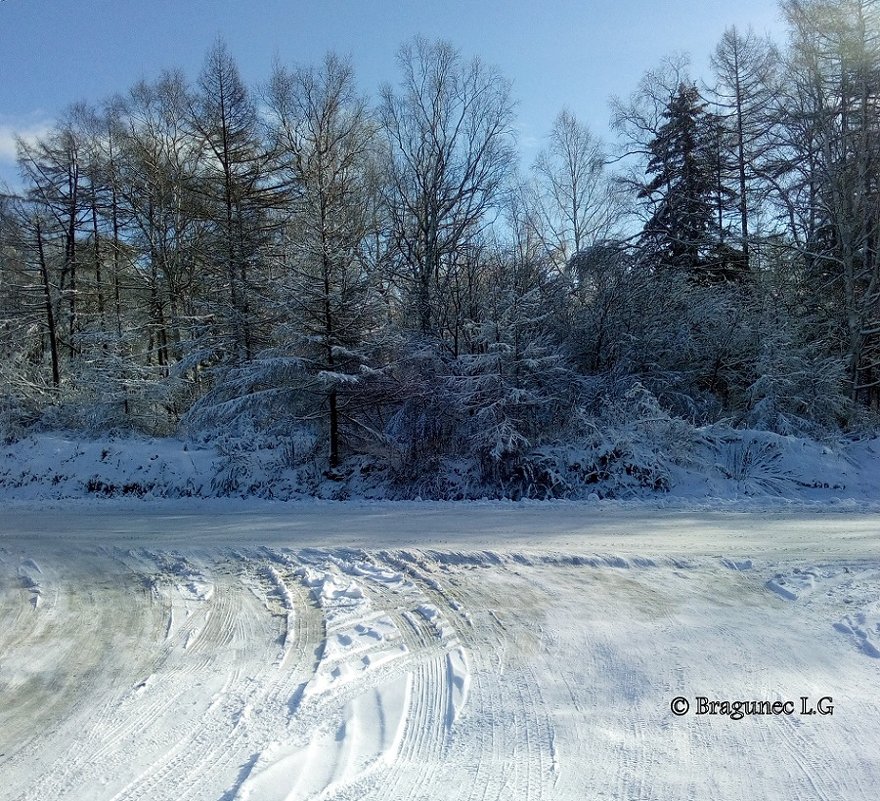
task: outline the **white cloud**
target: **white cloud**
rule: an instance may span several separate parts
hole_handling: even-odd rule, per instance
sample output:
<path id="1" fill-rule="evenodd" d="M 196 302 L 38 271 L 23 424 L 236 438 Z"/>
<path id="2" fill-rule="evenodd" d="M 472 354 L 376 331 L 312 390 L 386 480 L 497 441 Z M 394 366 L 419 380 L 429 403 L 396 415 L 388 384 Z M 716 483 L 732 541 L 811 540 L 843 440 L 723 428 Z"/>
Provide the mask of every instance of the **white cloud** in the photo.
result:
<path id="1" fill-rule="evenodd" d="M 532 127 L 522 122 L 518 122 L 513 126 L 517 136 L 517 141 L 520 147 L 525 151 L 537 151 L 543 144 L 542 138 L 534 133 Z"/>
<path id="2" fill-rule="evenodd" d="M 16 145 L 16 138 L 20 137 L 27 141 L 32 141 L 48 132 L 50 127 L 48 122 L 31 122 L 19 124 L 0 122 L 0 161 L 14 162 L 17 156 Z"/>

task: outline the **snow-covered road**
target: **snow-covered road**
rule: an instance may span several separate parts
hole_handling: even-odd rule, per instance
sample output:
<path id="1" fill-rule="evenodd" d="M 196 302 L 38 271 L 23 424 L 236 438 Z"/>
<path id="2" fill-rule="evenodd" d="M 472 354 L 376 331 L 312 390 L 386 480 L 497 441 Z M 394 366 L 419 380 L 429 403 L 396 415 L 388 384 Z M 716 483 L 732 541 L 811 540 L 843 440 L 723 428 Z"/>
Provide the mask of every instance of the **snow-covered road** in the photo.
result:
<path id="1" fill-rule="evenodd" d="M 165 505 L 141 508 L 60 506 L 53 511 L 6 510 L 0 518 L 0 801 L 210 799 L 214 801 L 293 799 L 714 799 L 876 799 L 880 770 L 880 517 L 858 514 L 671 512 L 596 509 L 585 505 L 296 505 L 265 511 Z M 757 701 L 781 714 L 697 714 L 712 702 Z M 681 717 L 670 708 L 677 697 L 690 707 Z"/>

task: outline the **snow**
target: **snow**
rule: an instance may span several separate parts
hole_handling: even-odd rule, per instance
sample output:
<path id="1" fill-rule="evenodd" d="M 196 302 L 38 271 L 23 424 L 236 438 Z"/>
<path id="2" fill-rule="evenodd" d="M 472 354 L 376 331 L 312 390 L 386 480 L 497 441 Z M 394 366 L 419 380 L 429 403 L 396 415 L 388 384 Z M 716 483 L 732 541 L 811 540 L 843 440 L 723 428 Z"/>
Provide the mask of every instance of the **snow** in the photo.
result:
<path id="1" fill-rule="evenodd" d="M 16 503 L 0 512 L 0 801 L 44 798 L 97 801 L 359 799 L 464 799 L 701 798 L 874 799 L 880 776 L 880 702 L 880 515 L 852 509 L 680 510 L 574 503 L 309 503 L 267 504 L 104 500 L 100 504 L 66 502 L 48 510 Z M 790 715 L 695 714 L 701 699 L 793 703 Z M 688 700 L 690 712 L 678 718 L 669 707 L 678 695 Z M 831 697 L 830 716 L 801 710 Z"/>
<path id="2" fill-rule="evenodd" d="M 547 456 L 549 467 L 569 489 L 567 497 L 595 504 L 612 500 L 693 507 L 715 508 L 726 503 L 756 507 L 800 505 L 880 508 L 880 437 L 825 443 L 757 431 L 712 427 L 692 430 L 687 443 L 665 442 L 633 449 L 625 457 L 619 453 L 622 444 L 611 439 L 589 451 L 572 447 Z M 288 462 L 283 441 L 252 443 L 244 440 L 212 446 L 177 439 L 123 438 L 84 440 L 52 434 L 36 434 L 0 446 L 0 501 L 21 503 L 72 499 L 142 499 L 233 498 L 283 501 L 309 499 L 385 499 L 394 492 L 383 469 L 353 463 L 331 478 Z M 466 485 L 464 476 L 451 469 L 442 484 L 452 493 L 479 493 L 461 497 L 497 497 L 499 487 Z M 595 461 L 596 453 L 603 453 L 611 461 L 585 484 L 585 467 Z M 637 477 L 643 473 L 659 479 L 646 484 Z"/>

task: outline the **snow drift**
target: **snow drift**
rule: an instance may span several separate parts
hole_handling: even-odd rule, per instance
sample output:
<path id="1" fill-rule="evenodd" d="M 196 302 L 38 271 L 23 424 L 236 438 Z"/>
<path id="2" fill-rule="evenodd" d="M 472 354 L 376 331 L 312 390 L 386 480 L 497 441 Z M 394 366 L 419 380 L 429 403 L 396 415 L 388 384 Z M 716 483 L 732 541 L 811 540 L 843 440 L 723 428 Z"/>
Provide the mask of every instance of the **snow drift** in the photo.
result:
<path id="1" fill-rule="evenodd" d="M 870 438 L 823 443 L 765 432 L 715 427 L 672 431 L 598 431 L 591 441 L 536 449 L 523 464 L 518 483 L 488 483 L 475 465 L 464 460 L 442 462 L 431 482 L 402 483 L 380 462 L 362 457 L 350 460 L 332 474 L 322 470 L 317 460 L 297 459 L 291 442 L 265 439 L 228 439 L 208 445 L 170 438 L 111 437 L 90 440 L 38 433 L 0 446 L 0 497 L 10 500 L 85 498 L 204 498 L 249 497 L 278 500 L 317 498 L 411 499 L 416 497 L 449 500 L 492 498 L 659 500 L 684 503 L 710 500 L 773 499 L 813 503 L 874 502 L 880 499 L 880 438 Z"/>

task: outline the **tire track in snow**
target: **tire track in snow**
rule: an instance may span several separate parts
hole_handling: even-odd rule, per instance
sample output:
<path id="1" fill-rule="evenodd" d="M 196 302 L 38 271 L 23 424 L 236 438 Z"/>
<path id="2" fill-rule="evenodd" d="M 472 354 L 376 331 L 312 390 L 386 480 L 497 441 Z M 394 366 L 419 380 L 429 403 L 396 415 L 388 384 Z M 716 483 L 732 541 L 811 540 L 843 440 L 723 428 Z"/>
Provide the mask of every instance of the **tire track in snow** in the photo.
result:
<path id="1" fill-rule="evenodd" d="M 61 786 L 75 789 L 98 783 L 102 776 L 129 777 L 127 786 L 111 780 L 118 787 L 117 797 L 178 798 L 189 783 L 186 797 L 195 797 L 189 777 L 208 761 L 211 750 L 222 750 L 222 732 L 229 728 L 236 707 L 233 692 L 243 679 L 229 656 L 235 641 L 240 652 L 254 649 L 259 642 L 250 625 L 261 614 L 254 603 L 242 604 L 245 594 L 226 587 L 225 579 L 202 605 L 207 608 L 192 610 L 191 618 L 206 620 L 197 635 L 183 627 L 177 637 L 164 638 L 164 624 L 154 632 L 151 670 L 147 679 L 132 687 L 125 698 L 104 703 L 103 711 L 91 716 L 90 730 L 101 733 L 100 739 L 78 738 L 79 750 L 59 761 L 67 776 L 57 771 L 43 783 L 46 790 L 38 789 L 34 798 L 60 797 Z M 192 715 L 181 714 L 188 706 L 189 695 L 203 684 L 218 690 L 206 709 L 195 708 Z M 144 588 L 165 574 L 155 574 L 143 553 L 122 560 L 134 565 Z M 161 589 L 151 593 L 156 606 L 163 606 Z M 176 576 L 171 575 L 165 585 L 173 587 Z M 240 768 L 230 768 L 230 781 Z M 205 797 L 214 799 L 218 795 L 209 790 Z M 135 764 L 130 764 L 132 755 L 138 755 Z M 139 650 L 151 643 L 148 637 Z M 267 649 L 271 638 L 265 637 Z"/>
<path id="2" fill-rule="evenodd" d="M 381 554 L 384 561 L 400 571 L 419 589 L 420 593 L 447 611 L 458 623 L 456 630 L 459 638 L 470 645 L 476 662 L 471 668 L 471 688 L 468 701 L 468 718 L 484 715 L 483 707 L 486 694 L 485 685 L 486 673 L 501 668 L 501 661 L 496 665 L 484 665 L 484 656 L 476 652 L 476 647 L 485 645 L 485 630 L 479 640 L 469 639 L 465 633 L 472 634 L 473 620 L 467 606 L 433 575 L 440 566 L 423 553 L 410 550 L 393 552 L 384 550 Z M 465 787 L 455 788 L 463 799 L 468 792 L 472 799 L 481 787 L 485 798 L 492 785 L 492 777 L 486 774 L 487 766 L 485 755 L 488 751 L 497 755 L 497 732 L 493 721 L 488 721 L 487 725 L 465 726 L 467 744 L 466 748 L 467 758 L 459 760 L 459 765 L 469 771 L 473 771 L 473 780 Z M 454 754 L 457 737 L 462 730 L 462 724 L 453 732 L 448 732 L 443 744 L 442 754 L 444 762 Z M 433 770 L 419 784 L 417 790 L 433 781 L 443 784 L 442 774 L 449 772 L 432 763 Z M 503 638 L 498 638 L 502 648 L 494 650 L 493 655 L 505 648 Z M 469 764 L 476 754 L 476 765 Z M 489 631 L 494 632 L 496 619 Z"/>
<path id="3" fill-rule="evenodd" d="M 36 610 L 30 601 L 30 593 L 28 587 L 22 582 L 18 567 L 5 561 L 0 566 L 0 653 L 8 658 L 0 663 L 0 690 L 8 691 L 18 678 L 10 670 L 4 670 L 4 662 L 8 662 L 14 652 L 40 636 L 40 632 L 44 630 L 45 624 L 43 617 L 35 614 Z M 4 754 L 9 751 L 14 738 L 10 738 L 10 744 L 3 747 Z"/>
<path id="4" fill-rule="evenodd" d="M 811 563 L 775 573 L 764 585 L 785 601 L 783 609 L 799 616 L 807 614 L 812 618 L 829 623 L 835 633 L 844 634 L 855 649 L 867 657 L 876 659 L 879 653 L 875 645 L 880 627 L 865 626 L 866 617 L 877 617 L 876 585 L 879 574 L 876 562 L 831 565 Z M 851 771 L 847 782 L 842 781 L 834 766 L 833 748 L 827 741 L 827 728 L 814 717 L 781 718 L 774 731 L 777 748 L 780 743 L 789 756 L 798 799 L 817 798 L 821 801 L 845 797 L 852 792 L 852 782 L 864 793 L 865 789 L 858 771 Z M 841 608 L 849 610 L 847 614 L 833 622 L 840 614 Z"/>
<path id="5" fill-rule="evenodd" d="M 96 742 L 97 733 L 112 728 L 115 722 L 113 709 L 125 692 L 131 664 L 121 665 L 115 646 L 113 633 L 116 629 L 128 632 L 135 637 L 149 630 L 149 622 L 135 603 L 108 603 L 104 593 L 109 592 L 127 601 L 130 574 L 109 582 L 107 576 L 117 576 L 118 568 L 106 553 L 97 555 L 102 568 L 96 575 L 85 576 L 78 572 L 75 565 L 67 565 L 58 581 L 57 602 L 51 606 L 43 605 L 37 610 L 53 620 L 53 629 L 46 634 L 50 654 L 62 643 L 76 643 L 76 651 L 65 656 L 63 650 L 54 656 L 66 677 L 52 690 L 55 696 L 70 699 L 71 705 L 59 727 L 48 736 L 59 744 L 49 768 L 36 773 L 31 784 L 17 797 L 39 799 L 64 797 L 74 788 L 83 763 Z"/>
<path id="6" fill-rule="evenodd" d="M 407 647 L 413 686 L 412 700 L 397 761 L 390 775 L 386 776 L 377 795 L 381 797 L 408 798 L 430 797 L 436 790 L 437 770 L 447 752 L 455 719 L 460 709 L 466 687 L 458 687 L 468 679 L 466 661 L 457 631 L 449 620 L 456 612 L 444 604 L 433 604 L 434 598 L 426 594 L 407 564 L 386 551 L 373 556 L 357 551 L 338 564 L 350 574 L 360 576 L 369 592 L 384 609 L 395 609 Z"/>
<path id="7" fill-rule="evenodd" d="M 401 649 L 401 632 L 381 598 L 365 588 L 363 578 L 343 560 L 330 553 L 314 552 L 270 554 L 274 561 L 293 571 L 312 594 L 323 615 L 323 639 L 316 665 L 310 666 L 311 674 L 282 739 L 261 750 L 235 790 L 235 798 L 287 799 L 335 797 L 337 793 L 357 793 L 359 798 L 386 775 L 398 756 L 412 699 L 412 676 L 405 662 L 410 652 Z"/>
<path id="8" fill-rule="evenodd" d="M 807 755 L 817 753 L 815 743 L 802 732 L 797 730 L 803 727 L 801 722 L 785 718 L 780 718 L 777 726 L 779 738 L 793 764 L 808 787 L 806 794 L 796 789 L 797 798 L 831 801 L 845 797 L 845 789 L 839 781 L 829 777 L 825 760 L 813 758 Z"/>
<path id="9" fill-rule="evenodd" d="M 190 649 L 212 618 L 231 620 L 225 591 L 210 584 L 210 591 L 201 591 L 186 581 L 192 577 L 206 578 L 204 574 L 178 555 L 145 551 L 124 555 L 123 560 L 139 571 L 163 614 L 173 614 L 174 610 L 186 610 L 185 618 L 171 637 L 165 626 L 163 636 L 156 638 L 153 669 L 148 678 L 136 686 L 127 703 L 115 710 L 122 722 L 115 736 L 108 738 L 101 758 L 103 771 L 108 775 L 125 776 L 135 767 L 135 774 L 113 797 L 138 798 L 151 796 L 162 797 L 158 785 L 179 763 L 172 758 L 191 737 L 196 718 L 179 714 L 188 706 L 187 699 L 193 688 L 208 680 L 218 681 L 211 673 L 220 654 L 199 653 L 199 649 Z M 130 753 L 140 753 L 144 758 L 139 766 L 129 764 Z"/>
<path id="10" fill-rule="evenodd" d="M 294 574 L 298 566 L 289 558 L 265 548 L 256 553 L 241 558 L 247 562 L 242 580 L 247 588 L 276 619 L 283 619 L 284 623 L 273 644 L 281 649 L 270 663 L 271 670 L 264 675 L 262 686 L 245 705 L 246 713 L 224 746 L 215 753 L 213 760 L 206 760 L 200 767 L 199 774 L 209 774 L 217 770 L 235 773 L 233 780 L 225 789 L 223 800 L 236 797 L 257 761 L 258 754 L 288 727 L 298 708 L 304 687 L 313 675 L 317 664 L 315 650 L 323 635 L 323 618 L 308 600 L 307 594 Z"/>
<path id="11" fill-rule="evenodd" d="M 165 798 L 157 792 L 167 784 L 170 798 L 215 799 L 221 790 L 224 798 L 233 798 L 255 760 L 254 751 L 265 746 L 290 717 L 292 699 L 304 679 L 298 662 L 277 658 L 280 638 L 287 641 L 287 658 L 291 652 L 289 622 L 301 621 L 303 633 L 314 620 L 312 615 L 298 613 L 293 607 L 295 589 L 283 595 L 287 605 L 283 626 L 272 625 L 272 636 L 266 636 L 266 626 L 245 625 L 282 617 L 269 601 L 281 590 L 277 582 L 285 581 L 279 573 L 271 583 L 265 580 L 269 565 L 262 554 L 248 554 L 235 575 L 228 577 L 229 587 L 217 583 L 216 597 L 221 608 L 211 615 L 208 624 L 193 642 L 190 653 L 241 653 L 259 646 L 264 656 L 252 660 L 248 675 L 236 672 L 202 715 L 196 727 L 170 750 L 163 761 L 153 765 L 138 783 L 125 789 L 122 799 Z M 312 670 L 312 660 L 305 658 L 307 644 L 305 635 L 298 652 Z M 223 605 L 224 596 L 236 597 L 237 603 Z M 180 786 L 188 789 L 180 797 Z M 165 780 L 176 775 L 177 782 Z"/>
<path id="12" fill-rule="evenodd" d="M 163 552 L 167 568 L 141 554 L 124 582 L 103 575 L 107 554 L 91 553 L 92 575 L 77 567 L 68 575 L 38 552 L 42 588 L 58 587 L 57 603 L 31 606 L 26 587 L 0 588 L 0 611 L 20 629 L 0 633 L 0 642 L 26 631 L 15 651 L 69 640 L 86 644 L 72 680 L 80 682 L 61 728 L 43 730 L 14 762 L 0 762 L 17 783 L 0 787 L 0 800 L 100 801 L 141 799 L 205 801 L 244 799 L 251 774 L 266 766 L 256 756 L 280 742 L 305 783 L 286 778 L 289 798 L 358 799 L 574 799 L 602 795 L 627 798 L 712 797 L 734 801 L 763 797 L 871 799 L 878 773 L 870 752 L 878 664 L 832 629 L 833 621 L 876 598 L 877 570 L 859 579 L 859 593 L 842 583 L 826 601 L 820 585 L 789 602 L 766 590 L 762 578 L 699 563 L 682 576 L 665 566 L 648 575 L 635 560 L 549 561 L 536 554 L 393 552 L 320 551 L 299 560 L 295 551 L 255 549 L 186 558 L 188 569 Z M 793 720 L 671 719 L 667 694 L 679 688 L 674 665 L 685 665 L 683 691 L 774 694 L 847 689 L 834 718 Z M 370 607 L 339 609 L 329 625 L 296 570 L 322 561 L 337 577 L 336 591 L 356 580 Z M 210 601 L 179 595 L 173 625 L 167 626 L 165 592 L 186 591 L 186 574 L 212 580 L 216 587 Z M 364 643 L 394 625 L 409 650 L 393 659 L 365 664 L 360 658 L 387 652 L 387 641 L 372 652 Z M 448 660 L 465 647 L 472 681 L 466 704 L 455 717 L 455 678 L 465 674 Z M 708 772 L 721 754 L 732 760 L 729 770 L 763 769 L 724 781 Z M 342 681 L 324 682 L 333 667 L 364 664 Z M 114 648 L 146 631 L 141 647 L 115 657 Z M 18 554 L 0 565 L 0 579 L 17 576 Z M 402 590 L 387 575 L 397 571 L 413 586 Z M 124 787 L 142 773 L 153 773 L 129 793 Z M 297 692 L 319 674 L 312 694 Z M 789 683 L 816 674 L 809 687 Z M 148 580 L 158 578 L 159 586 L 151 596 Z M 274 799 L 252 792 L 251 801 Z"/>
<path id="13" fill-rule="evenodd" d="M 469 763 L 474 779 L 461 793 L 478 800 L 509 797 L 541 799 L 552 782 L 555 764 L 553 727 L 539 686 L 540 680 L 531 667 L 514 663 L 522 641 L 533 636 L 532 630 L 518 630 L 514 621 L 503 622 L 494 609 L 485 607 L 487 595 L 474 595 L 460 587 L 460 578 L 478 578 L 485 565 L 504 572 L 508 580 L 527 589 L 527 581 L 506 567 L 506 558 L 494 552 L 447 554 L 407 550 L 388 554 L 388 561 L 404 571 L 415 584 L 456 623 L 455 630 L 471 660 L 471 685 L 466 718 L 447 742 L 446 755 Z"/>
<path id="14" fill-rule="evenodd" d="M 326 633 L 328 639 L 342 631 L 369 634 L 376 622 L 382 622 L 399 642 L 393 639 L 394 650 L 386 660 L 380 647 L 378 660 L 374 660 L 372 649 L 368 649 L 362 658 L 363 670 L 355 679 L 330 692 L 340 700 L 350 699 L 347 703 L 356 703 L 374 687 L 386 682 L 406 682 L 408 689 L 400 723 L 401 735 L 394 744 L 393 752 L 387 755 L 381 788 L 393 787 L 395 775 L 394 767 L 400 756 L 409 746 L 411 735 L 410 721 L 422 706 L 421 698 L 425 689 L 421 676 L 425 638 L 420 625 L 415 620 L 415 628 L 407 619 L 401 601 L 404 597 L 395 576 L 383 571 L 362 552 L 345 551 L 321 553 L 320 565 L 343 578 L 340 583 L 352 580 L 363 594 L 365 606 L 361 613 L 349 620 L 328 621 Z M 347 792 L 369 792 L 370 784 L 358 779 Z M 317 554 L 311 553 L 309 557 L 314 559 Z"/>

